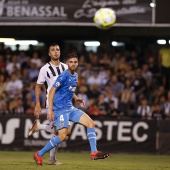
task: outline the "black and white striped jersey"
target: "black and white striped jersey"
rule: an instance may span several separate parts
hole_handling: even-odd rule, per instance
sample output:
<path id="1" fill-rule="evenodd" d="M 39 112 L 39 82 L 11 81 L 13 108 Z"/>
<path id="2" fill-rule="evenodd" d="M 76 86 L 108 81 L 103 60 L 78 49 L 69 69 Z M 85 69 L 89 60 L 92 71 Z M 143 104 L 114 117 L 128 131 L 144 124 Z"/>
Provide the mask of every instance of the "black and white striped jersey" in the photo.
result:
<path id="1" fill-rule="evenodd" d="M 46 106 L 48 109 L 48 94 L 55 81 L 60 74 L 65 70 L 68 69 L 68 66 L 65 64 L 61 62 L 60 62 L 59 66 L 56 66 L 52 64 L 49 62 L 50 63 L 46 63 L 40 70 L 39 75 L 37 80 L 37 84 L 46 84 L 47 91 L 46 100 L 47 98 L 46 102 Z"/>

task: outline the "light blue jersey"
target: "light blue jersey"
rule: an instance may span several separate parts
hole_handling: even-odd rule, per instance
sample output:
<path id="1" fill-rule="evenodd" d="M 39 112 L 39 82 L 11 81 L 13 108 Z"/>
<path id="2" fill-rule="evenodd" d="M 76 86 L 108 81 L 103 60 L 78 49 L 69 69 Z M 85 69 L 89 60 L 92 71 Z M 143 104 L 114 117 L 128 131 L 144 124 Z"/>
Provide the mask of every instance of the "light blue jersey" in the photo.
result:
<path id="1" fill-rule="evenodd" d="M 72 100 L 74 93 L 76 89 L 78 75 L 75 72 L 73 76 L 66 70 L 58 77 L 53 87 L 57 89 L 57 91 L 54 96 L 53 106 L 54 116 L 55 122 L 57 126 L 56 128 L 59 132 L 62 129 L 68 129 L 69 125 L 69 121 L 71 121 L 77 123 L 86 124 L 87 121 L 87 120 L 92 121 L 88 117 L 87 115 L 83 117 L 84 112 L 80 109 L 78 109 L 72 106 Z M 42 157 L 45 153 L 53 148 L 57 145 L 61 143 L 62 141 L 59 136 L 54 136 L 45 146 L 45 147 L 40 150 L 37 154 L 38 156 Z M 91 149 L 91 153 L 97 152 L 96 142 L 96 138 L 95 129 L 92 127 L 90 128 L 86 125 L 87 129 L 87 137 L 89 141 Z M 102 157 L 105 158 L 107 157 Z"/>
<path id="2" fill-rule="evenodd" d="M 73 96 L 75 92 L 77 84 L 78 78 L 78 74 L 76 73 L 73 74 L 75 75 L 71 75 L 68 71 L 69 70 L 64 70 L 66 71 L 62 72 L 55 82 L 53 86 L 57 91 L 55 95 L 54 96 L 53 106 L 53 110 L 56 111 L 64 107 L 70 107 L 72 106 L 72 102 Z"/>
<path id="3" fill-rule="evenodd" d="M 74 107 L 73 108 L 72 102 L 73 96 L 75 92 L 77 84 L 78 78 L 78 74 L 76 73 L 73 74 L 75 75 L 71 75 L 68 71 L 69 70 L 65 70 L 64 72 L 60 74 L 53 86 L 57 90 L 54 96 L 53 107 L 53 109 L 55 117 L 54 119 L 55 119 L 57 130 L 59 130 L 63 128 L 68 128 L 69 124 L 69 120 L 70 121 L 77 123 L 84 112 L 81 110 Z"/>

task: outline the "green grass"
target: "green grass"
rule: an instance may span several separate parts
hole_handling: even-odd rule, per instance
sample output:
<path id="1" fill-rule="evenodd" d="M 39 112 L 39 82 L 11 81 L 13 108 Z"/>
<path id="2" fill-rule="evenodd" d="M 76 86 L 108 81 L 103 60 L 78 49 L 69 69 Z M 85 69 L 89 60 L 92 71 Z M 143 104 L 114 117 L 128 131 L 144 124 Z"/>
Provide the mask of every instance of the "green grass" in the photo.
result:
<path id="1" fill-rule="evenodd" d="M 27 151 L 28 152 L 9 151 L 11 152 L 5 151 L 0 151 L 0 170 L 55 170 L 170 170 L 170 156 L 161 155 L 127 154 L 111 154 L 111 156 L 107 159 L 94 161 L 90 160 L 89 153 L 58 153 L 58 157 L 59 161 L 63 163 L 63 165 L 57 166 L 47 165 L 48 161 L 48 158 L 49 154 L 45 154 L 43 161 L 45 165 L 46 166 L 37 166 L 32 158 L 33 152 Z"/>

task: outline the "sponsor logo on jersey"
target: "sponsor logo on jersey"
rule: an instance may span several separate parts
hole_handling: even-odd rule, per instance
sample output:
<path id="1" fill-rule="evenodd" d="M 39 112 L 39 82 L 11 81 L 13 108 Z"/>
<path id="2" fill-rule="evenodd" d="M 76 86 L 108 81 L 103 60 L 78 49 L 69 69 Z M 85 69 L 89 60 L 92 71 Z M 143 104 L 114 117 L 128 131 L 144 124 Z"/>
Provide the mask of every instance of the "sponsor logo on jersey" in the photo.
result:
<path id="1" fill-rule="evenodd" d="M 70 90 L 74 92 L 75 92 L 76 88 L 77 87 L 74 87 L 70 86 L 69 89 Z"/>

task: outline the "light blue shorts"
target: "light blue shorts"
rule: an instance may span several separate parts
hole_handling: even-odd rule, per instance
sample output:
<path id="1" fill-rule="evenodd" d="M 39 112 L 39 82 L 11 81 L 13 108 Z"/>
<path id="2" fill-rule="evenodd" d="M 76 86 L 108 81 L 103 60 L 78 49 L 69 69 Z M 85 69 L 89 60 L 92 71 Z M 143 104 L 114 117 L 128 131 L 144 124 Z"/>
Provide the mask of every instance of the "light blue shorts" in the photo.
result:
<path id="1" fill-rule="evenodd" d="M 63 128 L 68 128 L 69 124 L 70 126 L 69 121 L 75 122 L 73 123 L 78 123 L 80 119 L 80 118 L 84 113 L 83 111 L 72 106 L 73 107 L 69 107 L 63 108 L 59 110 L 56 111 L 58 112 L 54 112 L 55 117 L 54 117 L 57 129 L 58 130 L 59 130 Z"/>
<path id="2" fill-rule="evenodd" d="M 55 120 L 51 121 L 49 121 L 49 124 L 52 130 L 55 126 L 56 130 L 57 130 L 56 126 L 57 128 Z M 71 126 L 71 123 L 69 121 L 69 126 Z M 48 113 L 48 108 L 47 111 Z"/>

